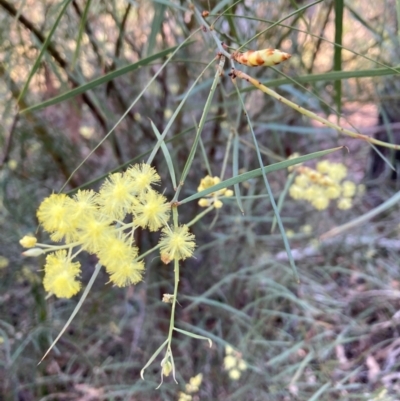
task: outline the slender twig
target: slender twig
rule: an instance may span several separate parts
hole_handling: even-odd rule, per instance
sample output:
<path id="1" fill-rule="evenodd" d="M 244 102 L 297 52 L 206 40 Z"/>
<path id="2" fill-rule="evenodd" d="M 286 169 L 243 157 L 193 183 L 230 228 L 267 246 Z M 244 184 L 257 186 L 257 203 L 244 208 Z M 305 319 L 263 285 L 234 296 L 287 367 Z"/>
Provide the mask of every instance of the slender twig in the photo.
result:
<path id="1" fill-rule="evenodd" d="M 204 30 L 210 33 L 218 48 L 219 52 L 230 60 L 232 67 L 233 69 L 234 67 L 234 63 L 229 52 L 227 52 L 223 46 L 223 44 L 217 36 L 212 26 L 210 27 L 208 23 L 205 20 L 197 9 L 198 8 L 194 8 L 195 14 L 195 16 L 199 23 L 203 26 Z"/>
<path id="2" fill-rule="evenodd" d="M 96 54 L 99 65 L 104 65 L 104 61 L 101 55 L 99 47 L 93 36 L 92 30 L 88 22 L 89 21 L 85 21 L 85 31 L 88 37 L 94 52 Z M 72 3 L 73 8 L 75 9 L 76 13 L 79 18 L 82 18 L 82 13 L 76 1 L 77 0 L 73 0 Z"/>
<path id="3" fill-rule="evenodd" d="M 300 106 L 295 103 L 290 101 L 271 89 L 262 84 L 257 80 L 248 75 L 241 71 L 236 69 L 232 69 L 231 75 L 245 80 L 253 85 L 257 88 L 279 101 L 296 110 L 300 113 L 325 125 L 343 134 L 351 137 L 356 139 L 360 139 L 373 144 L 397 150 L 400 150 L 400 145 L 396 144 L 392 144 L 372 138 L 362 134 L 354 132 L 350 130 L 343 128 L 338 125 L 333 123 L 326 119 Z"/>

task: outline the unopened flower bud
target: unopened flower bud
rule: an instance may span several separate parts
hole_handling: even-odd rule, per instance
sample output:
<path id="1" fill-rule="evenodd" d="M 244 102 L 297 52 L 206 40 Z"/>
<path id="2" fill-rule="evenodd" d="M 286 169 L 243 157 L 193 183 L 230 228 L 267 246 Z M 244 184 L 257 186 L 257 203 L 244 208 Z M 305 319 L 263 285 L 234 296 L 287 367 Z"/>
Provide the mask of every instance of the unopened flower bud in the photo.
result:
<path id="1" fill-rule="evenodd" d="M 170 361 L 169 360 L 165 362 L 162 367 L 162 374 L 167 377 L 168 377 L 172 370 L 172 365 Z"/>
<path id="2" fill-rule="evenodd" d="M 28 257 L 36 257 L 41 255 L 45 252 L 42 249 L 38 248 L 32 248 L 28 250 L 23 252 L 22 255 Z"/>

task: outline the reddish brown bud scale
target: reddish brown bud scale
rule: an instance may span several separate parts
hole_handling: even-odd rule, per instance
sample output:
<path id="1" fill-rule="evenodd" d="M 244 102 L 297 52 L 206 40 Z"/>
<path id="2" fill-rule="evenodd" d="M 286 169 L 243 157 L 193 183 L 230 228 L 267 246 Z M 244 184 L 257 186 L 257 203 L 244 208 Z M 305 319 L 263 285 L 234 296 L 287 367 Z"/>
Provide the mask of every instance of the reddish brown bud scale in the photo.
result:
<path id="1" fill-rule="evenodd" d="M 239 63 L 245 65 L 253 67 L 256 66 L 271 66 L 276 65 L 290 58 L 291 56 L 290 54 L 280 51 L 276 49 L 265 49 L 263 50 L 257 50 L 259 51 L 250 50 L 243 53 L 236 52 L 232 54 L 232 58 Z"/>

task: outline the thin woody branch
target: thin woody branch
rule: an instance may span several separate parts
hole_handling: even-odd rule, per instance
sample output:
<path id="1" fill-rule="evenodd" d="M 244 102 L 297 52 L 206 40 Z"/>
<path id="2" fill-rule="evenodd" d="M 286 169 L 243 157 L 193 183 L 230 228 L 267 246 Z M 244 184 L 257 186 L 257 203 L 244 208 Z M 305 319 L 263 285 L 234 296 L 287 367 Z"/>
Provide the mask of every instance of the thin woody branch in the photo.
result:
<path id="1" fill-rule="evenodd" d="M 237 77 L 242 79 L 250 83 L 263 92 L 292 108 L 300 113 L 325 125 L 345 135 L 356 139 L 360 139 L 373 144 L 397 150 L 400 150 L 400 145 L 396 144 L 393 144 L 378 140 L 362 134 L 343 128 L 316 114 L 302 107 L 278 94 L 278 93 L 267 87 L 257 80 L 245 73 L 239 70 L 233 68 L 230 74 L 233 80 Z"/>

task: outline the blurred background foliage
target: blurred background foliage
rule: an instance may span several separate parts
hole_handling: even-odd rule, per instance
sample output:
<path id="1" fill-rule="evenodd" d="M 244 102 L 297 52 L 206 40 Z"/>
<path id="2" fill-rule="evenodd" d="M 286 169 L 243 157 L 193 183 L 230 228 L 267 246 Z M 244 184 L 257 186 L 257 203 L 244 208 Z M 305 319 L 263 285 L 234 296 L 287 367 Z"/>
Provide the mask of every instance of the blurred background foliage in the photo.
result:
<path id="1" fill-rule="evenodd" d="M 393 196 L 399 188 L 395 173 L 367 143 L 338 135 L 244 84 L 242 91 L 266 165 L 285 159 L 294 152 L 304 154 L 344 144 L 350 152 L 335 153 L 332 159 L 348 166 L 350 180 L 368 185 L 364 195 L 358 197 L 352 210 L 317 210 L 286 197 L 281 210 L 282 221 L 291 234 L 290 241 L 302 283 L 296 284 L 278 230 L 271 232 L 274 216 L 261 179 L 250 180 L 242 185 L 243 216 L 233 197 L 223 207 L 194 226 L 198 246 L 195 257 L 182 263 L 177 326 L 212 338 L 214 347 L 177 334 L 174 349 L 178 386 L 169 379 L 157 390 L 161 369 L 157 359 L 146 372 L 146 382 L 139 379 L 139 371 L 165 338 L 169 321 L 169 306 L 161 302 L 162 294 L 172 292 L 172 270 L 152 255 L 147 259 L 144 283 L 124 289 L 113 288 L 101 274 L 79 314 L 44 363 L 36 366 L 79 300 L 47 299 L 41 283 L 43 259 L 23 259 L 18 241 L 24 234 L 37 232 L 35 211 L 44 196 L 59 190 L 68 179 L 67 192 L 86 185 L 98 189 L 100 177 L 134 162 L 141 162 L 156 143 L 150 120 L 162 131 L 188 88 L 218 51 L 209 32 L 199 31 L 188 45 L 182 48 L 133 107 L 129 106 L 167 58 L 171 48 L 183 42 L 200 25 L 187 1 L 20 0 L 0 0 L 0 111 L 1 115 L 0 232 L 0 389 L 3 400 L 177 400 L 191 377 L 203 372 L 201 389 L 192 395 L 192 400 L 396 400 L 400 394 L 399 373 L 400 220 L 396 203 L 373 219 L 366 219 L 343 234 L 318 242 L 319 235 L 369 212 L 374 207 Z M 393 67 L 399 66 L 399 1 L 342 1 L 307 2 L 298 0 L 242 1 L 193 1 L 199 12 L 207 10 L 209 24 L 223 12 L 215 25 L 216 36 L 234 49 L 254 38 L 245 48 L 258 49 L 274 47 L 293 54 L 290 60 L 276 68 L 244 69 L 298 104 L 341 124 L 391 142 L 400 141 L 399 80 Z M 238 135 L 240 172 L 258 168 L 249 129 L 229 76 L 227 63 L 202 136 L 202 143 L 183 189 L 183 197 L 195 192 L 209 165 L 212 175 L 220 175 L 225 156 L 229 157 L 225 177 L 232 176 L 231 142 Z M 175 121 L 167 139 L 176 171 L 183 170 L 215 71 L 214 67 L 208 69 Z M 225 347 L 231 345 L 248 366 L 235 381 L 224 368 Z M 161 152 L 153 162 L 162 177 L 162 189 L 170 200 L 174 193 Z M 285 188 L 288 172 L 279 171 L 268 176 L 277 198 Z M 88 83 L 90 90 L 46 107 L 35 107 Z M 189 221 L 201 211 L 194 201 L 179 208 L 181 222 Z M 136 240 L 143 251 L 157 243 L 158 237 L 139 231 Z M 91 256 L 82 261 L 84 283 L 88 281 L 96 261 Z M 26 91 L 22 92 L 44 43 L 46 48 Z M 126 111 L 126 116 L 100 146 L 95 148 Z M 384 151 L 384 156 L 396 167 L 396 153 Z M 73 170 L 95 149 L 78 172 Z M 110 77 L 97 86 L 96 78 Z"/>

